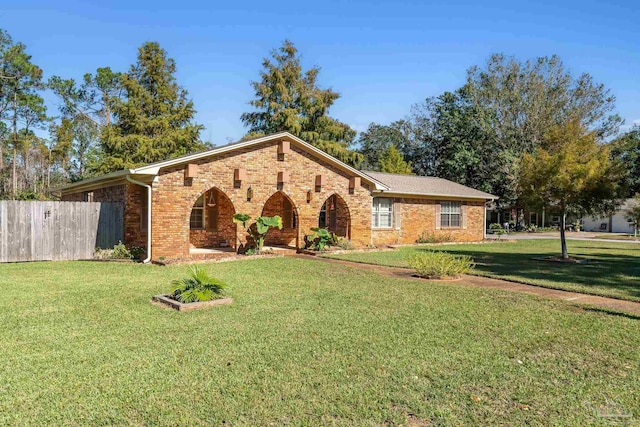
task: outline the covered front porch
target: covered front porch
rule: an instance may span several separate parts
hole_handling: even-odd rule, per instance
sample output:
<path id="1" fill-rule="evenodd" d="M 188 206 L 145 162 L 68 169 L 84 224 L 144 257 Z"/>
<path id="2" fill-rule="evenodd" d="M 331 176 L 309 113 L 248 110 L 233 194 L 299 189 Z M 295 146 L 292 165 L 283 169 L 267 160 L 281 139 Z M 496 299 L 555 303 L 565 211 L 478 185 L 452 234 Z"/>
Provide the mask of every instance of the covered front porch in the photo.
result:
<path id="1" fill-rule="evenodd" d="M 304 245 L 304 233 L 311 233 L 311 227 L 325 228 L 340 237 L 350 239 L 351 235 L 351 218 L 348 206 L 343 197 L 335 193 L 326 198 L 307 205 L 300 211 L 293 200 L 283 190 L 277 190 L 263 202 L 259 202 L 262 206 L 260 215 L 270 217 L 278 215 L 282 218 L 283 229 L 272 228 L 266 236 L 263 250 L 275 253 L 294 253 Z M 253 243 L 241 225 L 233 222 L 233 218 L 237 211 L 231 198 L 217 187 L 212 187 L 199 196 L 191 208 L 189 219 L 189 255 L 200 258 L 205 257 L 215 258 L 240 252 Z M 309 230 L 300 230 L 301 222 Z"/>

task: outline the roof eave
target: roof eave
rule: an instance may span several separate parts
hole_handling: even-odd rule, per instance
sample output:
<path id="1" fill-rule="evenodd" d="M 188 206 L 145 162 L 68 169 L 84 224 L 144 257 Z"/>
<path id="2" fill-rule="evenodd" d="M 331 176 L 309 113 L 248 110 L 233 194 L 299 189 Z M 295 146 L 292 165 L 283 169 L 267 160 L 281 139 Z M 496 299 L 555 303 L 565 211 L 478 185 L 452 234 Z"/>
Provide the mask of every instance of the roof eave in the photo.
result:
<path id="1" fill-rule="evenodd" d="M 142 166 L 133 170 L 136 173 L 153 175 L 157 175 L 160 169 L 191 162 L 212 156 L 217 155 L 281 138 L 288 138 L 309 150 L 321 158 L 339 166 L 344 170 L 358 176 L 374 186 L 375 190 L 387 190 L 390 188 L 381 182 L 339 160 L 301 139 L 287 132 L 281 132 L 275 134 L 231 144 L 203 152 L 185 156 L 157 163 L 147 166 Z"/>
<path id="2" fill-rule="evenodd" d="M 156 174 L 145 171 L 141 172 L 136 169 L 124 169 L 107 174 L 87 179 L 62 186 L 53 188 L 51 191 L 55 193 L 68 194 L 74 192 L 85 191 L 83 190 L 94 188 L 104 187 L 104 184 L 115 183 L 125 179 L 127 175 L 155 176 Z"/>
<path id="3" fill-rule="evenodd" d="M 274 140 L 281 138 L 288 138 L 312 152 L 319 157 L 360 178 L 373 186 L 375 191 L 382 191 L 389 190 L 388 186 L 364 173 L 352 167 L 319 149 L 303 140 L 287 132 L 282 132 L 232 144 L 210 150 L 160 162 L 132 169 L 127 169 L 92 178 L 56 188 L 51 191 L 69 193 L 69 190 L 81 191 L 82 188 L 94 186 L 101 182 L 105 183 L 124 178 L 128 175 L 136 175 L 157 176 L 162 168 L 170 167 L 187 163 L 212 156 Z"/>
<path id="4" fill-rule="evenodd" d="M 490 194 L 474 196 L 469 195 L 449 194 L 440 194 L 417 192 L 403 192 L 390 190 L 388 191 L 381 191 L 375 193 L 383 194 L 391 196 L 412 196 L 435 197 L 440 197 L 459 198 L 466 199 L 489 200 L 498 200 L 499 197 Z"/>

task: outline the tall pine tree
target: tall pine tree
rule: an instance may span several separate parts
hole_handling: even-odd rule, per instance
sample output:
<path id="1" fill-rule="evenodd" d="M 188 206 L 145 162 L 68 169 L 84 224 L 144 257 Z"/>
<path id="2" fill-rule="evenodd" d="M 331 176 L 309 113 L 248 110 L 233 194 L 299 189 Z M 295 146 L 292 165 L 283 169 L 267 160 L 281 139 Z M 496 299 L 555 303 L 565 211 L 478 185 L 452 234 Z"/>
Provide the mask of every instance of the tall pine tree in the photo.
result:
<path id="1" fill-rule="evenodd" d="M 357 133 L 346 124 L 328 116 L 328 110 L 341 95 L 330 89 L 321 89 L 316 82 L 320 70 L 317 66 L 303 72 L 296 47 L 287 39 L 279 49 L 271 52 L 271 58 L 265 58 L 263 62 L 263 70 L 260 74 L 261 79 L 252 83 L 256 98 L 249 103 L 256 110 L 242 114 L 241 120 L 249 129 L 248 137 L 256 136 L 285 131 L 299 137 L 348 164 L 357 165 L 361 162 L 363 156 L 349 149 Z"/>
<path id="2" fill-rule="evenodd" d="M 178 85 L 175 78 L 176 68 L 174 60 L 168 57 L 166 51 L 156 42 L 146 42 L 139 49 L 137 61 L 131 68 L 129 72 L 121 75 L 120 82 L 124 96 L 110 98 L 110 110 L 113 114 L 114 122 L 104 127 L 101 137 L 103 160 L 99 171 L 106 173 L 116 170 L 138 166 L 142 164 L 173 158 L 203 148 L 199 135 L 203 127 L 192 122 L 196 112 L 192 101 L 187 98 L 187 91 Z"/>

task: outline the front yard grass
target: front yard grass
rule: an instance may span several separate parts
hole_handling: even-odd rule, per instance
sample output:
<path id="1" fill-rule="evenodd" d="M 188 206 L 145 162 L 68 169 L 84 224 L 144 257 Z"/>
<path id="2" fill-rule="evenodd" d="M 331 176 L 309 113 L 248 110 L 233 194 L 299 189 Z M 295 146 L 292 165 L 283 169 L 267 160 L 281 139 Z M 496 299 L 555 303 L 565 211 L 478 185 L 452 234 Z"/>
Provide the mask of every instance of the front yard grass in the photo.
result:
<path id="1" fill-rule="evenodd" d="M 408 267 L 407 259 L 414 253 L 427 250 L 441 250 L 456 254 L 471 256 L 477 264 L 474 273 L 482 276 L 506 279 L 539 286 L 611 297 L 635 301 L 640 301 L 640 244 L 567 240 L 570 256 L 589 259 L 587 264 L 563 264 L 534 260 L 534 258 L 560 255 L 560 240 L 546 239 L 532 239 L 520 240 L 515 243 L 499 242 L 483 244 L 456 244 L 437 246 L 412 246 L 402 247 L 396 251 L 353 253 L 347 253 L 327 256 L 344 260 L 399 267 Z"/>
<path id="2" fill-rule="evenodd" d="M 228 283 L 234 305 L 184 313 L 151 305 L 150 296 L 167 291 L 171 280 L 185 276 L 186 266 L 159 267 L 139 265 L 81 262 L 0 264 L 0 321 L 0 425 L 344 425 L 355 426 L 408 425 L 598 425 L 609 423 L 611 414 L 640 419 L 640 337 L 637 319 L 580 309 L 565 303 L 513 293 L 389 277 L 351 267 L 301 259 L 277 258 L 204 265 L 209 272 Z"/>

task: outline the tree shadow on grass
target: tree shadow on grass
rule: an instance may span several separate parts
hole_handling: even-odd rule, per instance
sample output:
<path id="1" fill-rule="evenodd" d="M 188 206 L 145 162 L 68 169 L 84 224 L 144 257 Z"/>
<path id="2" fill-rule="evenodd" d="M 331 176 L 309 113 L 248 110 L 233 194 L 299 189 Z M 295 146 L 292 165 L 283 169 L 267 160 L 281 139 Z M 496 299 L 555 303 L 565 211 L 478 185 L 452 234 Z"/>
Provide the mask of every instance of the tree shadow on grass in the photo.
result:
<path id="1" fill-rule="evenodd" d="M 525 282 L 556 282 L 560 288 L 566 288 L 566 284 L 582 286 L 586 288 L 599 288 L 609 290 L 621 297 L 640 299 L 640 250 L 637 256 L 602 253 L 586 253 L 579 249 L 600 250 L 593 247 L 586 247 L 575 250 L 570 255 L 580 258 L 585 258 L 589 262 L 582 264 L 569 264 L 543 261 L 532 259 L 548 257 L 557 253 L 537 251 L 526 252 L 486 251 L 481 248 L 449 249 L 441 249 L 453 254 L 471 256 L 476 263 L 476 270 L 481 273 L 518 278 Z M 613 250 L 613 248 L 602 248 L 606 250 Z"/>

